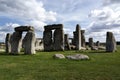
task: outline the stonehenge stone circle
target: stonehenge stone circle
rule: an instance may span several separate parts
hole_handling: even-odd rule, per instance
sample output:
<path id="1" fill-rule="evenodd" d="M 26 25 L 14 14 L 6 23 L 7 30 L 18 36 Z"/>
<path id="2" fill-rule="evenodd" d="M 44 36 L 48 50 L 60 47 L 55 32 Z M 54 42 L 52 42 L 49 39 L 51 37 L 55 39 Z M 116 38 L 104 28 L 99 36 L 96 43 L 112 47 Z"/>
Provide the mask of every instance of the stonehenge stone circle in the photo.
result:
<path id="1" fill-rule="evenodd" d="M 85 35 L 84 37 L 85 30 L 81 30 L 81 45 L 82 47 L 86 47 L 85 39 Z"/>
<path id="2" fill-rule="evenodd" d="M 54 25 L 50 25 L 44 26 L 43 38 L 44 48 L 45 51 L 55 51 L 53 50 L 58 51 L 63 51 L 64 49 L 64 36 L 63 25 L 61 24 L 52 24 Z M 52 30 L 56 30 L 53 32 L 52 34 Z"/>
<path id="3" fill-rule="evenodd" d="M 94 46 L 93 38 L 89 38 L 89 47 L 91 48 L 95 47 Z"/>
<path id="4" fill-rule="evenodd" d="M 5 40 L 6 52 L 7 53 L 11 53 L 11 45 L 10 41 L 11 35 L 10 33 L 7 33 Z"/>
<path id="5" fill-rule="evenodd" d="M 24 53 L 27 54 L 35 54 L 35 44 L 36 38 L 35 37 L 35 33 L 31 31 L 28 31 L 23 40 L 24 48 Z"/>
<path id="6" fill-rule="evenodd" d="M 10 41 L 11 45 L 11 52 L 12 54 L 16 54 L 20 53 L 20 51 L 22 43 L 22 32 L 14 32 L 11 37 Z"/>
<path id="7" fill-rule="evenodd" d="M 68 34 L 65 34 L 64 37 L 64 42 L 65 50 L 71 50 L 71 49 L 69 41 Z"/>
<path id="8" fill-rule="evenodd" d="M 35 36 L 34 29 L 32 26 L 18 26 L 20 27 L 16 27 L 14 30 L 16 31 L 14 32 L 13 33 L 10 37 L 10 34 L 7 34 L 6 39 L 6 51 L 7 53 L 16 54 L 20 53 L 21 47 L 22 49 L 22 45 L 23 43 L 23 48 L 25 48 L 25 54 L 35 54 L 35 38 L 36 40 Z M 27 31 L 27 33 L 22 42 L 22 33 L 23 31 Z"/>
<path id="9" fill-rule="evenodd" d="M 116 41 L 114 36 L 112 32 L 107 32 L 106 37 L 106 52 L 115 52 L 116 50 Z"/>
<path id="10" fill-rule="evenodd" d="M 73 45 L 77 46 L 76 47 L 76 50 L 80 50 L 81 48 L 81 32 L 79 24 L 77 24 L 76 27 L 76 31 L 73 32 Z"/>

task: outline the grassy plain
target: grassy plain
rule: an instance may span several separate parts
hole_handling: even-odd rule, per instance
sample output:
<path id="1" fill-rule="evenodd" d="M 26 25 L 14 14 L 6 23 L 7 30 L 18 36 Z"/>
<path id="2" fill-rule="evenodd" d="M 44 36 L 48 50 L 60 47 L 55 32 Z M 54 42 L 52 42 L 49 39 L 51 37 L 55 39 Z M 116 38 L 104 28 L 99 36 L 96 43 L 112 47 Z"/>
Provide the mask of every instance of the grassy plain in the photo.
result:
<path id="1" fill-rule="evenodd" d="M 37 52 L 37 54 L 35 55 L 21 55 L 23 54 L 17 55 L 7 55 L 6 53 L 0 52 L 0 80 L 120 80 L 120 46 L 118 46 L 118 51 L 113 53 L 107 53 L 103 51 L 73 51 L 55 52 Z M 58 60 L 60 59 L 53 59 L 52 56 L 57 53 L 60 53 L 65 55 L 76 54 L 76 53 L 81 54 L 81 53 L 84 54 L 88 55 L 90 58 L 90 60 L 85 60 L 79 61 L 64 59 Z"/>

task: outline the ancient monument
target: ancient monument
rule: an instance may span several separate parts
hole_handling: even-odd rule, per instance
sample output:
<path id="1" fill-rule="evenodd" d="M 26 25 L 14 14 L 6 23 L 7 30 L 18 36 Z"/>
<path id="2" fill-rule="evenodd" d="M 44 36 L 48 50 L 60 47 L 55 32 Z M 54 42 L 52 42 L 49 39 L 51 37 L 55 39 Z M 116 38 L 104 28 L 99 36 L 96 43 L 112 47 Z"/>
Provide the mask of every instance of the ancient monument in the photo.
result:
<path id="1" fill-rule="evenodd" d="M 53 50 L 58 51 L 63 51 L 64 49 L 64 36 L 63 25 L 61 24 L 52 24 L 54 25 L 50 25 L 44 26 L 43 39 L 44 43 L 43 41 L 44 45 L 44 50 L 47 51 L 55 51 Z"/>
<path id="2" fill-rule="evenodd" d="M 10 53 L 11 51 L 11 46 L 10 42 L 11 34 L 9 33 L 7 33 L 5 41 L 6 49 L 6 53 Z"/>
<path id="3" fill-rule="evenodd" d="M 23 47 L 25 52 L 23 53 L 28 54 L 35 54 L 35 40 L 36 38 L 35 37 L 34 28 L 30 26 L 20 26 L 15 28 L 15 32 L 12 34 L 10 38 L 8 36 L 7 38 L 8 34 L 7 33 L 6 39 L 6 45 L 9 41 L 10 45 L 8 46 L 12 48 L 11 49 L 9 53 L 13 54 L 17 54 L 21 52 L 20 51 L 22 47 L 23 44 L 24 46 Z M 22 32 L 25 31 L 27 32 L 22 42 Z M 8 48 L 6 48 L 6 53 L 8 50 Z"/>
<path id="4" fill-rule="evenodd" d="M 79 24 L 77 24 L 76 27 L 76 31 L 73 32 L 73 42 L 72 40 L 73 44 L 74 45 L 76 46 L 76 50 L 80 50 L 81 48 L 81 32 Z"/>
<path id="5" fill-rule="evenodd" d="M 65 48 L 64 46 L 65 50 L 71 50 L 70 44 L 69 41 L 68 34 L 65 34 L 64 37 L 64 44 Z"/>
<path id="6" fill-rule="evenodd" d="M 89 38 L 89 47 L 92 49 L 94 46 L 93 38 Z"/>
<path id="7" fill-rule="evenodd" d="M 86 30 L 81 30 L 81 45 L 82 47 L 86 47 L 85 38 L 85 33 L 84 35 L 85 31 Z"/>
<path id="8" fill-rule="evenodd" d="M 106 52 L 115 52 L 116 50 L 116 43 L 115 38 L 112 32 L 107 32 L 106 37 Z"/>
<path id="9" fill-rule="evenodd" d="M 99 49 L 100 44 L 99 40 L 98 42 L 97 40 L 96 45 Z"/>

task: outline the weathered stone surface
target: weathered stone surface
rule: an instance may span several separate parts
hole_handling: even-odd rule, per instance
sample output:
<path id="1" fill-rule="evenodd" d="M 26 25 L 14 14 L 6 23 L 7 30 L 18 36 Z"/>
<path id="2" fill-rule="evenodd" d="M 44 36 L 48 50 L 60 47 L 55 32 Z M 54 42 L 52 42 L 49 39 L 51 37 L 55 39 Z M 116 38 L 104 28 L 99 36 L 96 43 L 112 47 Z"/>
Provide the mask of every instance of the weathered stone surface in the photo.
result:
<path id="1" fill-rule="evenodd" d="M 115 52 L 117 50 L 116 47 L 116 43 L 115 38 L 112 32 L 107 32 L 106 37 L 106 51 L 109 52 Z"/>
<path id="2" fill-rule="evenodd" d="M 53 50 L 53 46 L 52 35 L 52 31 L 44 31 L 43 36 L 44 49 L 45 51 L 49 51 Z"/>
<path id="3" fill-rule="evenodd" d="M 50 25 L 44 26 L 44 30 L 47 31 L 56 29 L 63 30 L 63 24 L 52 24 L 54 25 Z"/>
<path id="4" fill-rule="evenodd" d="M 20 53 L 21 46 L 22 44 L 22 32 L 14 32 L 11 37 L 10 39 L 11 47 L 11 52 L 12 54 L 16 54 Z"/>
<path id="5" fill-rule="evenodd" d="M 96 45 L 99 49 L 100 44 L 99 40 L 98 42 L 97 40 Z"/>
<path id="6" fill-rule="evenodd" d="M 35 54 L 35 40 L 36 42 L 35 33 L 30 31 L 28 32 L 27 33 L 25 36 L 23 40 L 24 48 L 24 53 L 27 54 Z"/>
<path id="7" fill-rule="evenodd" d="M 53 58 L 60 59 L 64 59 L 66 57 L 62 54 L 55 54 L 54 53 Z"/>
<path id="8" fill-rule="evenodd" d="M 59 51 L 63 51 L 64 49 L 64 34 L 63 30 L 56 29 L 54 32 L 54 50 Z"/>
<path id="9" fill-rule="evenodd" d="M 81 50 L 86 50 L 86 48 L 85 47 L 81 47 Z"/>
<path id="10" fill-rule="evenodd" d="M 71 50 L 71 49 L 69 41 L 68 34 L 65 34 L 64 37 L 64 42 L 65 50 Z"/>
<path id="11" fill-rule="evenodd" d="M 85 38 L 85 33 L 84 35 L 85 31 L 86 30 L 81 30 L 81 47 L 86 47 Z"/>
<path id="12" fill-rule="evenodd" d="M 7 33 L 5 41 L 6 49 L 6 53 L 11 53 L 11 45 L 10 41 L 11 35 L 10 33 Z"/>
<path id="13" fill-rule="evenodd" d="M 91 48 L 95 47 L 94 46 L 93 38 L 89 38 L 89 47 Z"/>
<path id="14" fill-rule="evenodd" d="M 73 45 L 77 46 L 76 47 L 76 50 L 80 50 L 81 48 L 81 32 L 79 24 L 77 24 L 76 29 L 75 33 L 74 31 L 73 34 Z"/>
<path id="15" fill-rule="evenodd" d="M 81 54 L 74 54 L 76 55 L 72 55 L 66 56 L 67 59 L 76 60 L 86 60 L 90 59 L 87 55 Z"/>
<path id="16" fill-rule="evenodd" d="M 61 24 L 52 24 L 54 25 L 50 25 L 44 26 L 44 28 L 45 30 L 43 34 L 44 48 L 45 51 L 53 51 L 54 50 L 59 51 L 63 51 L 64 49 L 64 36 L 63 25 Z M 52 35 L 52 30 L 54 30 L 54 32 Z"/>
<path id="17" fill-rule="evenodd" d="M 13 30 L 21 32 L 24 31 L 34 31 L 34 27 L 30 26 L 21 26 L 17 27 Z"/>
<path id="18" fill-rule="evenodd" d="M 37 37 L 35 44 L 35 50 L 40 51 L 44 50 L 43 40 L 38 38 Z"/>

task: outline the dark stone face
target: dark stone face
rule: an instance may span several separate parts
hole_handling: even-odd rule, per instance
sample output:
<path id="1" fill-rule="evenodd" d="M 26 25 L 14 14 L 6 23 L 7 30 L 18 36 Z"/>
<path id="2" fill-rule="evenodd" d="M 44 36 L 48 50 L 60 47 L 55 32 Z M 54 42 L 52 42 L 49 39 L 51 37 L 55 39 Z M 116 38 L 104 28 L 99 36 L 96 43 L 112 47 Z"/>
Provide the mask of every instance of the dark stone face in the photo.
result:
<path id="1" fill-rule="evenodd" d="M 6 46 L 6 53 L 11 53 L 11 43 L 10 42 L 11 34 L 8 33 L 6 36 L 5 42 Z"/>
<path id="2" fill-rule="evenodd" d="M 76 27 L 76 31 L 73 32 L 73 45 L 77 46 L 76 47 L 76 50 L 80 50 L 81 48 L 81 32 L 79 24 L 77 24 Z"/>
<path id="3" fill-rule="evenodd" d="M 116 43 L 115 38 L 112 32 L 107 32 L 106 37 L 106 51 L 108 52 L 112 52 L 116 51 Z"/>
<path id="4" fill-rule="evenodd" d="M 54 25 L 50 25 L 44 26 L 44 30 L 45 30 L 43 34 L 43 36 L 44 42 L 43 40 L 44 44 L 44 50 L 47 51 L 51 51 L 55 50 L 59 51 L 64 50 L 64 38 L 63 25 L 61 24 L 52 24 Z M 52 31 L 52 30 L 55 30 L 53 34 Z"/>
<path id="5" fill-rule="evenodd" d="M 22 32 L 25 31 L 34 31 L 34 27 L 30 26 L 18 26 L 20 27 L 16 27 L 15 30 L 16 31 Z"/>

